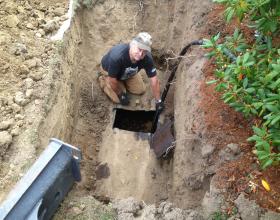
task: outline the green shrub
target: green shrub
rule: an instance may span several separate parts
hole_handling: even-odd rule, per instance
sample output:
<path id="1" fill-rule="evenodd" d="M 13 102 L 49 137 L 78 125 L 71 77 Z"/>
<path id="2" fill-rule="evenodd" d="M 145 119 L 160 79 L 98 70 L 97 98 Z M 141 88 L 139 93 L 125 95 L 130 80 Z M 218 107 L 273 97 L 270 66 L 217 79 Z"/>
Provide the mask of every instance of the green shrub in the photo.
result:
<path id="1" fill-rule="evenodd" d="M 253 126 L 253 129 L 255 134 L 247 140 L 255 142 L 256 154 L 261 163 L 262 168 L 279 164 L 280 160 L 280 60 L 280 49 L 272 46 L 273 38 L 279 32 L 280 14 L 280 1 L 268 0 L 214 0 L 214 2 L 224 3 L 227 7 L 225 11 L 226 20 L 230 21 L 233 16 L 237 16 L 241 22 L 247 13 L 250 21 L 255 23 L 249 27 L 255 28 L 257 32 L 263 34 L 257 36 L 254 43 L 248 44 L 240 31 L 236 29 L 233 35 L 225 37 L 224 42 L 218 44 L 220 33 L 204 41 L 204 48 L 210 48 L 210 52 L 206 55 L 210 58 L 215 57 L 216 68 L 215 73 L 216 79 L 209 82 L 218 84 L 215 89 L 223 93 L 222 99 L 237 111 L 241 112 L 247 117 L 258 117 L 262 119 L 261 124 Z"/>

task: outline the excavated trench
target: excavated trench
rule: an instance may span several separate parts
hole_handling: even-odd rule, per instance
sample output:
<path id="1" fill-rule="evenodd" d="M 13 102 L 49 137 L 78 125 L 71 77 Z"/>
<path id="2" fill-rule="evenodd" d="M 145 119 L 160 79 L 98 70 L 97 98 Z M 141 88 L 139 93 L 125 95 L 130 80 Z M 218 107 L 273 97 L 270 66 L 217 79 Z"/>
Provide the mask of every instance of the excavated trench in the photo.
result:
<path id="1" fill-rule="evenodd" d="M 201 147 L 204 143 L 200 135 L 203 131 L 202 114 L 199 109 L 199 83 L 203 78 L 201 70 L 205 62 L 202 49 L 195 45 L 181 62 L 177 71 L 176 79 L 173 83 L 167 97 L 164 116 L 174 120 L 176 147 L 172 158 L 164 160 L 158 160 L 149 146 L 148 140 L 137 133 L 113 128 L 114 117 L 113 110 L 114 106 L 101 91 L 96 80 L 97 67 L 103 54 L 112 46 L 120 42 L 128 42 L 140 31 L 147 31 L 152 35 L 153 39 L 152 51 L 158 71 L 162 89 L 167 79 L 170 66 L 183 47 L 190 42 L 202 38 L 203 24 L 206 24 L 205 17 L 210 7 L 210 1 L 186 1 L 182 0 L 170 1 L 149 1 L 149 2 L 125 0 L 119 1 L 110 0 L 106 1 L 97 1 L 91 9 L 84 8 L 76 10 L 70 29 L 64 38 L 61 68 L 63 73 L 55 82 L 53 89 L 54 98 L 50 101 L 52 106 L 39 132 L 42 139 L 42 146 L 46 145 L 48 138 L 54 136 L 82 149 L 83 159 L 81 164 L 82 182 L 74 187 L 80 197 L 90 194 L 102 201 L 107 202 L 112 199 L 132 197 L 150 203 L 156 203 L 167 200 L 172 202 L 180 208 L 194 208 L 199 206 L 206 192 L 209 188 L 209 175 L 205 170 L 206 163 L 201 154 Z M 149 87 L 148 78 L 143 74 L 144 80 L 147 86 L 147 92 L 142 96 L 133 96 L 129 110 L 152 110 L 154 105 Z"/>

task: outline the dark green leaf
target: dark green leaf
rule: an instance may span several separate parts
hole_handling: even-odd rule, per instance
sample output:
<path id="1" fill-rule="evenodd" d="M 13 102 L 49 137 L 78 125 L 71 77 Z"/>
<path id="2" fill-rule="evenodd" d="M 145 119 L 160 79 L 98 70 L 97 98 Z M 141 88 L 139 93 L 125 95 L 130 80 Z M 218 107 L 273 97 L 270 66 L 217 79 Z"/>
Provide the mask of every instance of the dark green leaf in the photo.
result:
<path id="1" fill-rule="evenodd" d="M 278 122 L 280 119 L 280 115 L 279 115 L 275 117 L 270 123 L 271 126 Z"/>
<path id="2" fill-rule="evenodd" d="M 216 83 L 218 80 L 210 80 L 212 81 L 207 81 L 206 84 L 208 85 Z"/>
<path id="3" fill-rule="evenodd" d="M 279 110 L 277 106 L 275 105 L 267 104 L 263 105 L 265 106 L 265 108 L 272 112 L 276 113 L 280 111 Z"/>
<path id="4" fill-rule="evenodd" d="M 243 86 L 245 89 L 248 85 L 248 78 L 246 77 L 243 81 Z"/>
<path id="5" fill-rule="evenodd" d="M 267 159 L 269 160 L 265 160 L 262 166 L 262 169 L 268 168 L 267 167 L 272 165 L 273 161 L 272 159 Z"/>
<path id="6" fill-rule="evenodd" d="M 247 88 L 245 91 L 251 94 L 252 93 L 254 93 L 256 91 L 255 88 L 251 87 L 252 88 Z"/>
<path id="7" fill-rule="evenodd" d="M 255 133 L 256 134 L 261 137 L 265 136 L 266 132 L 265 130 L 257 127 L 253 126 L 253 129 Z"/>
<path id="8" fill-rule="evenodd" d="M 215 42 L 219 39 L 220 35 L 220 33 L 217 34 L 217 35 L 213 37 L 213 39 Z"/>
<path id="9" fill-rule="evenodd" d="M 243 60 L 243 64 L 245 64 L 248 60 L 250 56 L 250 55 L 247 51 L 244 55 Z"/>
<path id="10" fill-rule="evenodd" d="M 225 13 L 226 21 L 229 22 L 232 18 L 235 11 L 234 8 L 229 7 L 229 9 L 228 7 Z"/>
<path id="11" fill-rule="evenodd" d="M 246 140 L 250 142 L 257 141 L 262 141 L 261 137 L 257 136 L 258 135 L 254 135 L 250 137 Z"/>

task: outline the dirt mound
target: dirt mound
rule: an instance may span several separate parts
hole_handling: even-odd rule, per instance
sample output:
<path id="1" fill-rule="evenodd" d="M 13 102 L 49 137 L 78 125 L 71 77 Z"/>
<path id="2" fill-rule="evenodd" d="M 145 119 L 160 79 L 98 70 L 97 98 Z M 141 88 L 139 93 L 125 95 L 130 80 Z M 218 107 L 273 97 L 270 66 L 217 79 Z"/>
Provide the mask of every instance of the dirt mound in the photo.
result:
<path id="1" fill-rule="evenodd" d="M 1 67 L 0 72 L 1 75 L 0 80 L 1 89 L 0 98 L 0 126 L 1 140 L 0 145 L 1 167 L 0 171 L 1 185 L 0 201 L 4 199 L 5 194 L 30 166 L 37 156 L 37 151 L 41 152 L 38 136 L 38 128 L 44 117 L 47 112 L 48 104 L 50 97 L 50 90 L 54 83 L 54 74 L 59 74 L 59 68 L 55 69 L 59 61 L 57 59 L 57 45 L 51 42 L 47 39 L 47 35 L 58 29 L 60 24 L 65 20 L 64 14 L 67 9 L 67 2 L 61 3 L 33 1 L 0 1 L 1 8 L 0 25 L 1 29 L 0 36 L 1 53 L 0 58 Z"/>

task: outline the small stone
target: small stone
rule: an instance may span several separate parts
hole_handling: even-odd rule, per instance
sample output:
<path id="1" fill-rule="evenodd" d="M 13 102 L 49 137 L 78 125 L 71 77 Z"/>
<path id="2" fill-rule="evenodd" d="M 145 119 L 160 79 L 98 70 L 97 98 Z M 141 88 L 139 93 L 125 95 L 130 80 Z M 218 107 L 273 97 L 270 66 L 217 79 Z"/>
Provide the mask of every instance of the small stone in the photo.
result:
<path id="1" fill-rule="evenodd" d="M 74 215 L 78 215 L 82 213 L 82 210 L 78 207 L 74 207 L 73 206 L 72 211 L 74 214 Z"/>
<path id="2" fill-rule="evenodd" d="M 16 114 L 15 117 L 16 120 L 22 120 L 26 117 L 20 114 Z"/>
<path id="3" fill-rule="evenodd" d="M 27 89 L 25 93 L 26 97 L 29 98 L 33 95 L 33 89 Z"/>
<path id="4" fill-rule="evenodd" d="M 13 121 L 11 120 L 6 120 L 8 121 L 4 121 L 0 123 L 0 130 L 6 130 L 10 127 L 11 127 L 12 124 L 13 126 Z"/>
<path id="5" fill-rule="evenodd" d="M 280 218 L 280 213 L 275 212 L 268 210 L 270 211 L 266 212 L 263 216 L 261 216 L 260 220 L 279 220 Z M 279 208 L 278 209 L 279 211 Z"/>
<path id="6" fill-rule="evenodd" d="M 38 105 L 42 102 L 38 99 L 37 99 L 33 102 L 37 105 Z"/>
<path id="7" fill-rule="evenodd" d="M 9 113 L 12 113 L 12 107 L 10 106 L 6 106 L 5 110 Z"/>
<path id="8" fill-rule="evenodd" d="M 38 81 L 42 79 L 43 75 L 43 73 L 41 72 L 32 72 L 34 73 L 30 73 L 30 77 L 35 81 Z"/>
<path id="9" fill-rule="evenodd" d="M 42 62 L 40 58 L 36 57 L 34 58 L 36 62 L 36 66 L 38 67 L 42 67 Z M 41 68 L 40 70 L 42 70 Z"/>
<path id="10" fill-rule="evenodd" d="M 232 144 L 228 144 L 227 147 L 228 148 L 229 148 L 234 155 L 238 155 L 240 153 L 240 149 L 238 145 L 239 144 L 230 143 Z"/>
<path id="11" fill-rule="evenodd" d="M 136 99 L 135 102 L 136 105 L 139 105 L 140 104 L 140 100 L 138 99 Z"/>
<path id="12" fill-rule="evenodd" d="M 68 19 L 70 17 L 66 14 L 60 17 L 60 21 L 62 21 L 62 22 Z"/>
<path id="13" fill-rule="evenodd" d="M 56 28 L 57 30 L 59 26 L 58 24 L 55 20 L 51 20 L 47 22 L 43 27 L 43 28 L 45 32 L 46 33 L 50 33 L 56 30 Z"/>
<path id="14" fill-rule="evenodd" d="M 81 204 L 80 207 L 82 210 L 85 210 L 86 206 L 85 204 Z"/>
<path id="15" fill-rule="evenodd" d="M 8 15 L 6 19 L 6 25 L 11 28 L 12 28 L 16 27 L 19 23 L 20 22 L 17 16 L 15 15 Z"/>
<path id="16" fill-rule="evenodd" d="M 4 32 L 5 31 L 0 31 L 0 45 L 2 45 L 10 42 L 11 40 L 11 36 L 9 34 Z"/>
<path id="17" fill-rule="evenodd" d="M 15 43 L 15 45 L 14 43 L 10 49 L 11 53 L 15 54 L 16 55 L 20 55 L 26 53 L 27 53 L 27 49 L 25 45 L 21 43 Z"/>
<path id="18" fill-rule="evenodd" d="M 259 218 L 261 211 L 260 207 L 254 202 L 256 201 L 250 201 L 249 199 L 245 198 L 245 196 L 242 192 L 234 202 L 236 206 L 237 207 L 242 219 L 251 220 L 259 219 Z"/>
<path id="19" fill-rule="evenodd" d="M 4 75 L 5 74 L 9 71 L 10 67 L 10 65 L 11 64 L 7 63 L 5 64 L 1 67 L 1 71 Z"/>
<path id="20" fill-rule="evenodd" d="M 24 7 L 21 6 L 17 6 L 17 12 L 20 13 L 24 13 Z"/>
<path id="21" fill-rule="evenodd" d="M 21 107 L 15 103 L 14 102 L 11 106 L 14 113 L 19 113 L 21 111 Z"/>
<path id="22" fill-rule="evenodd" d="M 60 20 L 60 17 L 56 16 L 52 19 L 59 24 Z"/>
<path id="23" fill-rule="evenodd" d="M 204 179 L 204 174 L 201 172 L 196 172 L 198 173 L 194 173 L 184 179 L 184 181 L 187 187 L 192 190 L 198 190 L 202 188 Z"/>
<path id="24" fill-rule="evenodd" d="M 0 133 L 0 148 L 1 148 L 5 149 L 9 147 L 12 142 L 12 137 L 7 131 L 3 131 L 1 132 Z M 2 151 L 2 150 L 0 151 L 1 153 Z"/>
<path id="25" fill-rule="evenodd" d="M 32 88 L 34 84 L 34 80 L 31 78 L 26 78 L 24 81 L 25 85 L 27 89 Z"/>
<path id="26" fill-rule="evenodd" d="M 15 95 L 14 99 L 15 103 L 21 106 L 25 106 L 23 105 L 27 104 L 27 102 L 25 98 L 24 99 L 24 94 L 21 92 L 17 92 Z"/>
<path id="27" fill-rule="evenodd" d="M 39 33 L 37 33 L 34 35 L 38 38 L 41 38 L 43 36 Z"/>
<path id="28" fill-rule="evenodd" d="M 19 127 L 22 127 L 24 125 L 24 121 L 23 120 L 19 120 L 17 123 L 18 128 Z"/>
<path id="29" fill-rule="evenodd" d="M 27 23 L 26 27 L 29 29 L 34 30 L 35 28 L 32 23 Z"/>
<path id="30" fill-rule="evenodd" d="M 32 10 L 32 6 L 30 5 L 28 1 L 25 1 L 25 9 L 28 10 Z"/>
<path id="31" fill-rule="evenodd" d="M 53 11 L 56 16 L 60 16 L 64 15 L 65 11 L 64 13 L 64 8 L 59 7 L 59 8 L 54 9 L 54 11 Z"/>
<path id="32" fill-rule="evenodd" d="M 37 63 L 35 59 L 28 59 L 30 60 L 26 60 L 25 63 L 29 69 L 33 68 L 37 66 Z"/>
<path id="33" fill-rule="evenodd" d="M 204 144 L 201 150 L 202 157 L 205 158 L 211 155 L 215 149 L 216 148 L 212 145 L 208 144 L 205 145 Z"/>
<path id="34" fill-rule="evenodd" d="M 20 75 L 24 75 L 28 74 L 30 70 L 29 69 L 26 65 L 23 64 L 19 67 L 18 72 Z"/>
<path id="35" fill-rule="evenodd" d="M 13 136 L 18 136 L 20 131 L 19 127 L 16 127 L 12 129 L 11 134 Z"/>
<path id="36" fill-rule="evenodd" d="M 44 19 L 45 17 L 45 16 L 44 12 L 37 10 L 35 10 L 35 17 L 39 19 L 40 20 Z"/>
<path id="37" fill-rule="evenodd" d="M 45 35 L 45 31 L 43 29 L 39 29 L 38 32 L 39 34 L 40 32 L 41 36 L 44 36 Z"/>
<path id="38" fill-rule="evenodd" d="M 44 2 L 40 2 L 39 6 L 39 10 L 42 11 L 46 11 L 47 9 L 46 4 L 45 6 Z"/>

